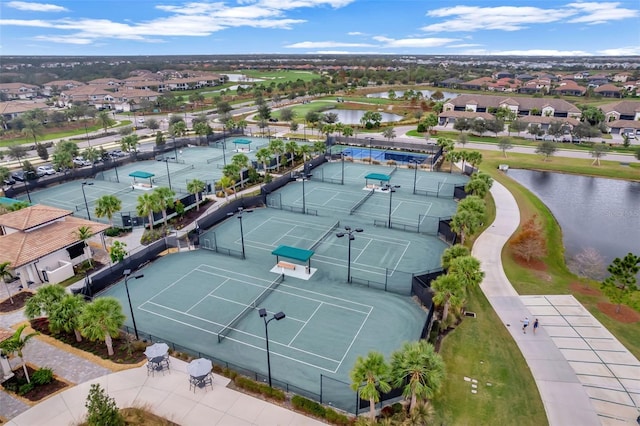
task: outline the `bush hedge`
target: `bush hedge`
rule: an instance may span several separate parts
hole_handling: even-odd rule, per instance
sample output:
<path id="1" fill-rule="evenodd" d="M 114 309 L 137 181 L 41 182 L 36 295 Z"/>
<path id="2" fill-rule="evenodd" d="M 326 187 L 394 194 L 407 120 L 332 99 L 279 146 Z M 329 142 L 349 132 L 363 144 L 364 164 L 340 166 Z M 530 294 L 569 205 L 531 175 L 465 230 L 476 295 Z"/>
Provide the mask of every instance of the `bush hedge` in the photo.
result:
<path id="1" fill-rule="evenodd" d="M 48 368 L 44 367 L 34 372 L 31 378 L 32 382 L 36 385 L 44 385 L 49 383 L 53 381 L 54 377 L 53 369 Z"/>
<path id="2" fill-rule="evenodd" d="M 253 393 L 260 394 L 273 399 L 280 401 L 285 401 L 286 399 L 285 393 L 281 390 L 270 387 L 266 384 L 261 383 L 242 376 L 238 376 L 234 379 L 234 383 L 239 387 Z"/>
<path id="3" fill-rule="evenodd" d="M 341 425 L 348 425 L 352 423 L 346 415 L 341 414 L 330 408 L 325 407 L 318 403 L 298 395 L 294 395 L 291 401 L 293 407 L 300 411 L 326 420 L 332 424 Z"/>

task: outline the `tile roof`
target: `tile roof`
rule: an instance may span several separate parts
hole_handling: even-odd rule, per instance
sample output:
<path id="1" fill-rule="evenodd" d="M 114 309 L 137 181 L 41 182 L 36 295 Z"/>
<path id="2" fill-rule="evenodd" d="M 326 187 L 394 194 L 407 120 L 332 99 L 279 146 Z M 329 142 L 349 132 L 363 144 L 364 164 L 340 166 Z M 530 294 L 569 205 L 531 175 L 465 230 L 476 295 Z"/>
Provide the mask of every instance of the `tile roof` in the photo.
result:
<path id="1" fill-rule="evenodd" d="M 544 98 L 522 97 L 513 98 L 508 96 L 492 95 L 463 94 L 447 102 L 456 106 L 461 107 L 474 103 L 480 106 L 487 107 L 498 107 L 502 104 L 507 103 L 511 105 L 514 103 L 519 105 L 519 110 L 531 110 L 535 108 L 541 109 L 549 105 L 559 112 L 580 113 L 580 109 L 568 102 L 562 99 Z"/>
<path id="2" fill-rule="evenodd" d="M 10 262 L 12 268 L 16 268 L 35 261 L 52 253 L 70 246 L 81 241 L 76 232 L 81 226 L 88 226 L 94 235 L 108 229 L 109 225 L 70 216 L 66 216 L 63 220 L 54 222 L 46 226 L 27 232 L 15 232 L 0 237 L 0 263 Z"/>
<path id="3" fill-rule="evenodd" d="M 35 205 L 30 207 L 13 212 L 8 213 L 0 216 L 0 226 L 4 226 L 22 231 L 53 221 L 72 214 L 72 211 L 43 205 Z"/>
<path id="4" fill-rule="evenodd" d="M 635 115 L 635 113 L 640 112 L 640 101 L 627 101 L 625 100 L 603 105 L 600 108 L 605 114 L 614 111 L 626 115 Z"/>

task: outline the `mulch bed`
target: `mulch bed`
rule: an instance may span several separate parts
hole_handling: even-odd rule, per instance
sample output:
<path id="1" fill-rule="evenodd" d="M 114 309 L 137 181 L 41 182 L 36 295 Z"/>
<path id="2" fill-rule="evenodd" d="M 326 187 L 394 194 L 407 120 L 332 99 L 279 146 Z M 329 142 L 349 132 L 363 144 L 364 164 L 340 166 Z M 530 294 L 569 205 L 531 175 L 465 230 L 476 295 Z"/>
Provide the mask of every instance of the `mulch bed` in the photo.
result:
<path id="1" fill-rule="evenodd" d="M 12 298 L 14 303 L 12 304 L 9 298 L 5 299 L 4 301 L 0 302 L 0 313 L 7 313 L 11 312 L 16 311 L 24 307 L 26 302 L 29 298 L 33 296 L 33 293 L 26 291 L 21 291 L 12 295 Z"/>
<path id="2" fill-rule="evenodd" d="M 30 391 L 20 396 L 30 401 L 35 402 L 39 401 L 69 386 L 64 382 L 58 380 L 54 377 L 50 383 L 42 385 L 37 385 Z M 22 366 L 13 371 L 15 376 L 3 383 L 3 387 L 11 386 L 11 384 L 22 383 L 26 382 Z M 32 367 L 27 365 L 27 368 L 30 379 L 35 371 Z"/>
<path id="3" fill-rule="evenodd" d="M 121 364 L 136 364 L 146 359 L 144 352 L 146 345 L 133 342 L 126 335 L 121 333 L 119 337 L 113 338 L 113 344 L 114 356 L 109 356 L 106 345 L 103 341 L 91 341 L 83 338 L 82 342 L 77 342 L 74 333 L 68 333 L 52 334 L 48 327 L 48 318 L 38 318 L 30 322 L 33 329 L 41 333 L 52 337 L 62 342 L 80 350 L 91 353 L 103 359 L 109 360 Z"/>
<path id="4" fill-rule="evenodd" d="M 594 288 L 589 286 L 585 286 L 585 285 L 578 282 L 574 282 L 569 285 L 572 292 L 579 293 L 584 295 L 593 296 L 602 296 L 602 294 L 600 290 Z"/>
<path id="5" fill-rule="evenodd" d="M 518 256 L 512 256 L 513 258 L 518 265 L 524 268 L 530 269 L 536 271 L 547 271 L 547 265 L 542 261 L 533 259 L 528 262 L 524 259 Z"/>
<path id="6" fill-rule="evenodd" d="M 625 323 L 633 323 L 640 322 L 640 313 L 627 306 L 623 305 L 620 306 L 619 312 L 616 312 L 618 305 L 613 304 L 605 302 L 601 302 L 597 304 L 599 310 L 611 318 L 620 322 Z"/>

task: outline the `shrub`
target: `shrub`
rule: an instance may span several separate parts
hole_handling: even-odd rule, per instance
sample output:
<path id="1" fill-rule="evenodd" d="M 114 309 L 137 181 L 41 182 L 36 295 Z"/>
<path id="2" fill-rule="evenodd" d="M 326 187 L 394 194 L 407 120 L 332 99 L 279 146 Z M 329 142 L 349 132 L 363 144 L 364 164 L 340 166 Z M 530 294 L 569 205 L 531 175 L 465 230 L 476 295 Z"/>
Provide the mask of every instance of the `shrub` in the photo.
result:
<path id="1" fill-rule="evenodd" d="M 125 230 L 121 228 L 116 227 L 112 227 L 105 230 L 105 235 L 109 237 L 116 237 L 125 232 Z"/>
<path id="2" fill-rule="evenodd" d="M 284 401 L 286 397 L 283 391 L 270 387 L 266 384 L 261 383 L 242 376 L 237 376 L 236 372 L 236 377 L 233 379 L 235 384 L 239 387 L 244 389 L 250 392 L 263 395 L 270 398 L 280 401 Z"/>
<path id="3" fill-rule="evenodd" d="M 53 381 L 54 375 L 53 370 L 49 368 L 44 367 L 34 372 L 31 378 L 32 382 L 36 385 L 44 385 L 49 383 Z"/>
<path id="4" fill-rule="evenodd" d="M 165 235 L 163 230 L 161 229 L 154 229 L 150 230 L 149 229 L 145 230 L 142 236 L 140 241 L 142 245 L 147 245 L 164 237 Z"/>
<path id="5" fill-rule="evenodd" d="M 85 405 L 88 411 L 86 422 L 89 426 L 100 426 L 104 425 L 115 426 L 124 426 L 124 420 L 114 400 L 106 394 L 99 384 L 92 384 Z"/>
<path id="6" fill-rule="evenodd" d="M 333 424 L 340 425 L 348 425 L 351 423 L 349 418 L 345 415 L 341 414 L 330 408 L 325 408 L 325 414 L 324 418 L 329 422 Z"/>
<path id="7" fill-rule="evenodd" d="M 292 404 L 295 408 L 312 415 L 319 417 L 324 418 L 326 410 L 322 405 L 316 402 L 297 395 L 292 398 Z"/>
<path id="8" fill-rule="evenodd" d="M 18 393 L 20 395 L 24 395 L 34 389 L 35 385 L 34 383 L 25 383 L 19 386 Z"/>

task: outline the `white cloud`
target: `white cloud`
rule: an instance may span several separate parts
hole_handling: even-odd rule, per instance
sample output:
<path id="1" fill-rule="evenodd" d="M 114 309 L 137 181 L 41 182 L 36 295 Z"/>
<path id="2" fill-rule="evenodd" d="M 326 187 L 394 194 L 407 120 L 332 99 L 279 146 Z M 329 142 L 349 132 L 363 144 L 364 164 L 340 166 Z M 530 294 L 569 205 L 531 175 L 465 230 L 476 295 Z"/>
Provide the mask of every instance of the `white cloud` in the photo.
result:
<path id="1" fill-rule="evenodd" d="M 20 1 L 11 1 L 6 3 L 6 6 L 16 9 L 24 11 L 41 12 L 61 12 L 68 11 L 68 9 L 64 7 L 51 4 L 39 3 L 26 2 Z"/>
<path id="2" fill-rule="evenodd" d="M 459 41 L 459 39 L 449 38 L 417 38 L 397 39 L 393 39 L 381 36 L 377 36 L 372 39 L 382 43 L 381 47 L 388 48 L 419 48 L 438 47 L 454 42 Z"/>
<path id="3" fill-rule="evenodd" d="M 353 32 L 348 32 L 347 35 L 352 36 L 361 36 L 366 34 L 361 32 L 355 31 Z"/>
<path id="4" fill-rule="evenodd" d="M 567 21 L 570 23 L 578 23 L 599 24 L 624 19 L 636 17 L 638 16 L 638 10 L 627 9 L 619 7 L 620 3 L 610 3 L 580 2 L 568 4 L 568 6 L 586 14 Z"/>
<path id="5" fill-rule="evenodd" d="M 470 32 L 478 30 L 489 30 L 518 31 L 532 26 L 560 22 L 598 24 L 639 16 L 639 11 L 620 7 L 620 2 L 597 3 L 593 2 L 575 2 L 553 8 L 545 8 L 525 6 L 501 6 L 491 7 L 469 6 L 455 6 L 436 9 L 429 11 L 426 15 L 431 18 L 443 18 L 447 20 L 422 27 L 423 32 Z"/>
<path id="6" fill-rule="evenodd" d="M 627 47 L 621 47 L 617 48 L 605 49 L 598 51 L 598 55 L 611 56 L 640 56 L 640 46 L 629 46 Z"/>
<path id="7" fill-rule="evenodd" d="M 492 51 L 484 49 L 469 49 L 458 53 L 462 55 L 482 55 L 505 56 L 592 56 L 593 54 L 589 52 L 578 50 L 573 51 L 567 50 L 541 49 L 513 50 Z"/>
<path id="8" fill-rule="evenodd" d="M 290 44 L 283 47 L 290 48 L 322 48 L 345 47 L 374 47 L 374 45 L 362 43 L 350 43 L 329 41 L 315 42 L 308 41 Z"/>
<path id="9" fill-rule="evenodd" d="M 448 48 L 463 48 L 474 47 L 483 46 L 480 44 L 467 43 L 464 43 L 460 44 L 455 44 L 445 46 Z"/>

